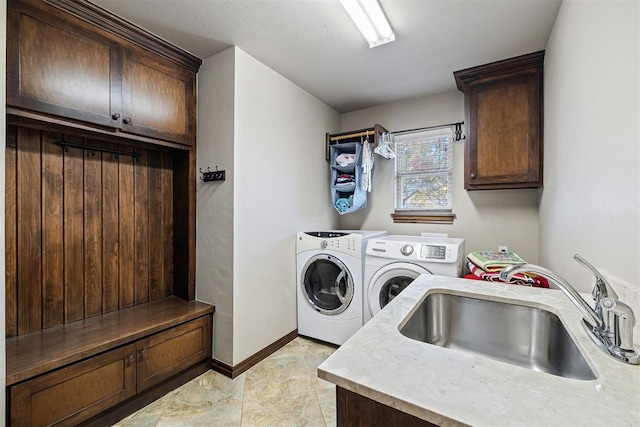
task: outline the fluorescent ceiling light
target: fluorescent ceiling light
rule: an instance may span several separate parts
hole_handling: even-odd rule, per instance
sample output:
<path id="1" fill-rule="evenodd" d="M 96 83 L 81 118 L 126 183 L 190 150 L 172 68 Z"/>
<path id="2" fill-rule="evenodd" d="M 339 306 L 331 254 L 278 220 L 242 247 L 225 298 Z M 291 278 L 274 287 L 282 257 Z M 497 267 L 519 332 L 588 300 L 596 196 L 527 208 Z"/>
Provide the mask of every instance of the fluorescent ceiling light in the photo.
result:
<path id="1" fill-rule="evenodd" d="M 340 0 L 340 2 L 352 19 L 364 37 L 368 41 L 370 49 L 372 48 L 395 40 L 395 35 L 380 5 L 377 0 Z"/>

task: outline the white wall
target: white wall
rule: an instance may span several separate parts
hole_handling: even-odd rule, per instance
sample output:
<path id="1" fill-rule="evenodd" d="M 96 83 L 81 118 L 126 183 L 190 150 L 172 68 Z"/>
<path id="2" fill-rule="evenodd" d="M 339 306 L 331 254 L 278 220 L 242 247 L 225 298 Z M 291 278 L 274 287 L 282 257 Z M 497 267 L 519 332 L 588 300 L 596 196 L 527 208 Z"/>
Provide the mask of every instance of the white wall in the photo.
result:
<path id="1" fill-rule="evenodd" d="M 390 215 L 394 210 L 394 160 L 388 160 L 376 155 L 375 159 L 372 188 L 368 201 L 368 206 L 364 210 L 342 216 L 339 221 L 342 228 L 383 229 L 393 234 L 419 235 L 422 231 L 448 233 L 450 237 L 464 237 L 466 253 L 478 250 L 497 250 L 497 245 L 506 245 L 526 260 L 534 263 L 538 261 L 538 190 L 502 190 L 466 192 L 463 187 L 464 142 L 454 143 L 454 162 L 453 211 L 456 215 L 453 225 L 431 224 L 394 224 Z M 343 131 L 368 127 L 378 123 L 390 131 L 396 131 L 456 122 L 464 120 L 463 94 L 457 90 L 421 98 L 379 106 L 342 115 L 341 127 Z"/>
<path id="2" fill-rule="evenodd" d="M 6 99 L 6 7 L 7 3 L 3 0 L 0 4 L 0 39 L 0 57 L 4 65 L 0 71 L 0 93 L 3 99 Z M 0 200 L 0 271 L 5 272 L 5 224 L 4 226 L 5 215 L 4 196 Z M 5 347 L 5 340 L 0 340 L 0 402 L 5 402 L 5 380 L 6 376 Z M 5 336 L 5 276 L 3 273 L 0 277 L 0 302 L 0 330 L 1 336 Z M 6 141 L 6 126 L 5 122 L 6 118 L 6 101 L 0 104 L 0 136 L 1 140 Z M 0 194 L 4 194 L 5 182 L 5 150 L 0 150 L 0 185 Z M 4 424 L 6 407 L 1 403 L 0 418 L 0 423 Z"/>
<path id="3" fill-rule="evenodd" d="M 233 357 L 233 249 L 234 245 L 233 228 L 234 201 L 233 197 L 234 181 L 234 94 L 235 50 L 231 48 L 204 61 L 198 74 L 198 105 L 197 160 L 199 168 L 215 170 L 216 164 L 221 169 L 226 170 L 226 180 L 222 182 L 205 183 L 198 179 L 197 190 L 197 218 L 196 226 L 197 240 L 196 263 L 196 299 L 216 305 L 213 333 L 213 358 L 231 366 Z"/>
<path id="4" fill-rule="evenodd" d="M 640 295 L 640 78 L 640 17 L 640 7 L 637 1 L 585 1 L 564 0 L 546 50 L 545 71 L 545 185 L 540 208 L 540 260 L 582 291 L 590 290 L 591 278 L 572 258 L 575 253 L 581 254 L 595 266 L 615 276 Z M 614 283 L 614 287 L 620 293 L 622 288 Z"/>
<path id="5" fill-rule="evenodd" d="M 337 217 L 330 203 L 328 166 L 324 159 L 324 133 L 339 129 L 339 114 L 286 79 L 239 49 L 234 47 L 206 60 L 199 72 L 198 89 L 198 166 L 204 168 L 218 166 L 228 172 L 224 183 L 199 183 L 197 204 L 197 299 L 217 305 L 214 320 L 214 358 L 226 364 L 234 366 L 297 328 L 295 237 L 296 232 L 337 227 Z"/>
<path id="6" fill-rule="evenodd" d="M 234 364 L 243 360 L 297 328 L 295 237 L 296 232 L 337 226 L 337 221 L 331 205 L 329 190 L 329 169 L 324 159 L 324 133 L 339 129 L 339 114 L 294 84 L 236 47 L 235 102 L 235 127 L 234 250 Z"/>

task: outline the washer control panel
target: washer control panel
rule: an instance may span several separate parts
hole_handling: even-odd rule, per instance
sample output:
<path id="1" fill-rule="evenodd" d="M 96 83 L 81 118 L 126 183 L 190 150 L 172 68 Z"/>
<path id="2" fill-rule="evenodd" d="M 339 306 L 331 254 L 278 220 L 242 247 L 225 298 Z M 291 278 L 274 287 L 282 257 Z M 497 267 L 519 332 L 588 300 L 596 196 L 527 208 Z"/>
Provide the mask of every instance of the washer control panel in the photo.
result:
<path id="1" fill-rule="evenodd" d="M 407 240 L 397 240 L 385 237 L 370 239 L 368 243 L 366 252 L 368 256 L 373 256 L 381 258 L 394 259 L 419 262 L 424 261 L 439 263 L 456 263 L 461 259 L 463 248 L 463 239 L 439 238 L 425 239 L 417 237 L 415 241 Z"/>
<path id="2" fill-rule="evenodd" d="M 446 245 L 435 245 L 422 244 L 420 247 L 420 259 L 439 259 L 443 260 L 446 259 L 447 247 Z"/>
<path id="3" fill-rule="evenodd" d="M 360 258 L 363 252 L 362 243 L 362 236 L 355 234 L 330 232 L 314 233 L 310 233 L 298 233 L 296 246 L 298 252 L 306 250 L 330 250 L 347 254 Z"/>

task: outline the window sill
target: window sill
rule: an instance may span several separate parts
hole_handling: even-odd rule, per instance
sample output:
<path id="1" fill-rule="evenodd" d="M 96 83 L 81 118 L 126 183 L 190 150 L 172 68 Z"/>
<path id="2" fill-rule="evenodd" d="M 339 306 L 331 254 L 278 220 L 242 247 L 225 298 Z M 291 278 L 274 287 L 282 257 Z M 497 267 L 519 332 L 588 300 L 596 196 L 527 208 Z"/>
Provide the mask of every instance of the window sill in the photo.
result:
<path id="1" fill-rule="evenodd" d="M 456 216 L 452 213 L 446 212 L 396 212 L 391 214 L 394 223 L 412 223 L 435 224 L 452 224 Z"/>

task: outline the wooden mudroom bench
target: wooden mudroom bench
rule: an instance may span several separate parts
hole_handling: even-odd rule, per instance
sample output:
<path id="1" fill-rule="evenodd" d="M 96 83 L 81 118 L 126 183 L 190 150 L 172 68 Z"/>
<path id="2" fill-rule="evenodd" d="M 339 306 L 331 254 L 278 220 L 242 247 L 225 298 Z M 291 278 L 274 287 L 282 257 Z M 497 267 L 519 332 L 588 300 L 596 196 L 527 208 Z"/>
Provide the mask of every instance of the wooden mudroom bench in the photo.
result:
<path id="1" fill-rule="evenodd" d="M 188 301 L 172 296 L 166 298 L 28 334 L 6 339 L 6 382 L 10 405 L 9 424 L 30 426 L 55 424 L 74 425 L 100 415 L 100 425 L 107 419 L 112 422 L 151 401 L 185 381 L 185 376 L 193 378 L 210 368 L 213 306 L 195 301 Z M 104 418 L 104 412 L 113 407 L 122 409 L 119 413 L 115 410 L 108 411 L 110 418 Z"/>
<path id="2" fill-rule="evenodd" d="M 197 74 L 202 60 L 87 0 L 11 0 L 7 2 L 6 106 L 8 123 L 5 150 L 5 255 L 6 424 L 18 426 L 61 425 L 109 425 L 211 368 L 213 306 L 196 301 L 196 184 Z"/>

